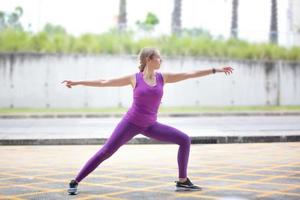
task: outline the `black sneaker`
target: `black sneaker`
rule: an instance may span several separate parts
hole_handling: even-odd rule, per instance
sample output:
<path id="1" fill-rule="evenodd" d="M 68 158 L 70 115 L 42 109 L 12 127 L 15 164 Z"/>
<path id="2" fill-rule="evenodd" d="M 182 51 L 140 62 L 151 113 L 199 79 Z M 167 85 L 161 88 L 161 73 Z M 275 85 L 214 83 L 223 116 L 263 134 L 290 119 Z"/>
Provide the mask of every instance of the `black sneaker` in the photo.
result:
<path id="1" fill-rule="evenodd" d="M 182 183 L 178 181 L 175 181 L 176 185 L 176 191 L 197 191 L 202 190 L 202 188 L 195 185 L 194 185 L 189 179 L 188 177 L 186 181 Z"/>
<path id="2" fill-rule="evenodd" d="M 69 182 L 69 187 L 68 191 L 69 195 L 76 195 L 78 193 L 77 190 L 78 183 L 74 180 L 71 180 L 70 184 Z"/>

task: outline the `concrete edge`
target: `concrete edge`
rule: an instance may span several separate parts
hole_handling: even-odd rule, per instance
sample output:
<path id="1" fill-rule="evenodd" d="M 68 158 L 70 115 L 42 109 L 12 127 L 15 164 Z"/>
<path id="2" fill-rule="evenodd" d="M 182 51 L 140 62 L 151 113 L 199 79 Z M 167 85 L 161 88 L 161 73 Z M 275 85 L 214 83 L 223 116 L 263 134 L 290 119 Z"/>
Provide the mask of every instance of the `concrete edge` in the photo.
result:
<path id="1" fill-rule="evenodd" d="M 300 111 L 276 111 L 262 112 L 264 111 L 257 112 L 253 111 L 255 112 L 214 112 L 192 113 L 161 113 L 157 116 L 162 117 L 197 117 L 206 116 L 204 117 L 211 116 L 300 116 Z M 124 116 L 125 113 L 55 113 L 51 114 L 47 113 L 32 113 L 28 114 L 0 114 L 0 118 L 5 119 L 39 118 L 95 118 L 120 117 Z"/>
<path id="2" fill-rule="evenodd" d="M 212 144 L 247 143 L 259 143 L 282 142 L 300 142 L 300 135 L 292 135 L 290 136 L 244 136 L 246 137 L 240 136 L 218 136 L 212 137 L 214 136 L 200 137 L 191 137 L 191 144 Z M 0 145 L 4 146 L 15 145 L 98 145 L 104 144 L 107 139 L 103 138 L 80 138 L 76 139 L 6 139 L 0 140 Z M 127 143 L 128 144 L 170 144 L 156 140 L 148 138 L 134 138 Z"/>

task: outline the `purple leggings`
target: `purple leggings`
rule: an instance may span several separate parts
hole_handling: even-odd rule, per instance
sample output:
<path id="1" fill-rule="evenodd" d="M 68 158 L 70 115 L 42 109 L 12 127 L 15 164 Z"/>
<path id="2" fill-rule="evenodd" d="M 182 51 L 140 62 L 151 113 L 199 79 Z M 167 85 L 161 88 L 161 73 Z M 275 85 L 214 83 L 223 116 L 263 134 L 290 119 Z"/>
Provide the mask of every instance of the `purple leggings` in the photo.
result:
<path id="1" fill-rule="evenodd" d="M 191 141 L 188 135 L 172 127 L 156 122 L 152 125 L 146 128 L 140 127 L 134 124 L 123 118 L 119 123 L 108 140 L 105 143 L 101 149 L 86 163 L 77 176 L 75 180 L 79 182 L 83 179 L 97 167 L 102 162 L 107 159 L 123 145 L 135 136 L 140 133 L 146 136 L 158 140 L 178 144 L 179 148 L 177 158 L 178 165 L 179 171 L 179 178 L 187 178 L 187 167 L 189 155 Z"/>

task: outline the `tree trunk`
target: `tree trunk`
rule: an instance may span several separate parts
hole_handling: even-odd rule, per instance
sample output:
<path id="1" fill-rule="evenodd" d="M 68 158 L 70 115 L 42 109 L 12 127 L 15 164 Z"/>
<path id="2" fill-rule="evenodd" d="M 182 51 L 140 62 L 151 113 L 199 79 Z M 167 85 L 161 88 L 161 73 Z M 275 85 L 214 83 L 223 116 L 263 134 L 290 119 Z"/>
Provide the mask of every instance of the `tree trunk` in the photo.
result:
<path id="1" fill-rule="evenodd" d="M 127 16 L 126 9 L 126 0 L 120 0 L 119 3 L 119 8 L 118 23 L 118 30 L 121 31 L 121 32 L 126 30 L 127 22 L 126 14 Z"/>
<path id="2" fill-rule="evenodd" d="M 232 0 L 232 11 L 231 26 L 231 37 L 234 38 L 238 38 L 238 2 L 239 4 L 238 0 Z"/>
<path id="3" fill-rule="evenodd" d="M 277 44 L 278 42 L 278 34 L 277 17 L 277 0 L 271 0 L 271 17 L 270 30 L 269 39 L 271 43 Z"/>
<path id="4" fill-rule="evenodd" d="M 174 0 L 174 9 L 172 13 L 172 21 L 171 28 L 172 34 L 180 34 L 181 30 L 181 7 L 182 1 L 180 0 Z"/>

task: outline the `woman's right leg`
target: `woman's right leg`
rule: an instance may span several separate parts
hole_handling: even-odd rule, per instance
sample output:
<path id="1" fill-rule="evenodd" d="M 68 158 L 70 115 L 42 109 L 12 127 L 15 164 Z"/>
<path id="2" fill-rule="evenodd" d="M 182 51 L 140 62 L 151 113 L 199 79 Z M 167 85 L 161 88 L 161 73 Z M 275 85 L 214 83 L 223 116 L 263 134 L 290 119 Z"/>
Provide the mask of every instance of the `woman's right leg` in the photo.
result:
<path id="1" fill-rule="evenodd" d="M 113 155 L 113 153 L 117 151 L 120 147 L 131 139 L 140 132 L 143 130 L 139 127 L 133 124 L 128 122 L 129 121 L 123 118 L 119 123 L 108 140 L 105 143 L 101 149 L 86 163 L 77 176 L 75 180 L 79 183 L 82 179 L 83 179 L 90 173 L 101 163 L 108 158 Z"/>

